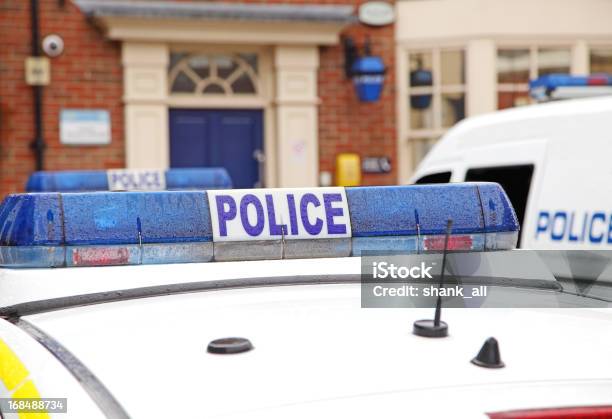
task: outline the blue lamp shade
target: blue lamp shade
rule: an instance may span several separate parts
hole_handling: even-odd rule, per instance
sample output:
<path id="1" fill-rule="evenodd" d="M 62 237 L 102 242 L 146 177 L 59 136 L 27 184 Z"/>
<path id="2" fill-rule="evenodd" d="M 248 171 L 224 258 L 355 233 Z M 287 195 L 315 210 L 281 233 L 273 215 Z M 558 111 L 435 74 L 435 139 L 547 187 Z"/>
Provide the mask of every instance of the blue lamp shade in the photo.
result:
<path id="1" fill-rule="evenodd" d="M 410 72 L 410 86 L 415 87 L 421 87 L 432 86 L 432 72 L 428 70 L 420 69 Z M 429 108 L 431 104 L 432 96 L 430 95 L 414 95 L 410 97 L 411 109 L 425 109 Z"/>
<path id="2" fill-rule="evenodd" d="M 385 67 L 381 58 L 376 56 L 366 56 L 361 58 L 356 59 L 351 69 L 353 81 L 359 99 L 363 102 L 374 102 L 379 100 L 382 90 L 384 81 Z"/>

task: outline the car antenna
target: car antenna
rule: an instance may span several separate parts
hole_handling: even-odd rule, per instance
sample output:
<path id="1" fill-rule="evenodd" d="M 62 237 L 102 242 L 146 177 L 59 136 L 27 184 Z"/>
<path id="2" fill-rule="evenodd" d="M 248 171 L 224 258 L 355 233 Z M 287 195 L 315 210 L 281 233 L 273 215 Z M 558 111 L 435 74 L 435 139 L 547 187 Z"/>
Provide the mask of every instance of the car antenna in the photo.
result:
<path id="1" fill-rule="evenodd" d="M 433 320 L 425 319 L 415 321 L 413 325 L 413 333 L 418 336 L 435 338 L 446 337 L 448 336 L 448 327 L 447 323 L 441 320 L 441 314 L 442 302 L 441 293 L 438 292 L 434 318 Z M 442 288 L 444 281 L 446 259 L 448 247 L 448 243 L 452 228 L 452 219 L 447 220 L 447 227 L 445 236 L 440 280 L 438 290 Z"/>

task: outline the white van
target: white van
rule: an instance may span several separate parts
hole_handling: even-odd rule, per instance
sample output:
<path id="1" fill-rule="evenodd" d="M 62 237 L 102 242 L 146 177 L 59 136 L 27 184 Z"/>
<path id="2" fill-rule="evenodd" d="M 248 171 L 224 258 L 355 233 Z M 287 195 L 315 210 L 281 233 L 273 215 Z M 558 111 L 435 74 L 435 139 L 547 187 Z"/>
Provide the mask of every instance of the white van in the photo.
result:
<path id="1" fill-rule="evenodd" d="M 535 249 L 557 249 L 612 250 L 612 96 L 604 97 L 553 102 L 512 109 L 466 119 L 451 129 L 432 149 L 419 166 L 411 180 L 415 184 L 472 181 L 495 181 L 503 186 L 514 206 L 521 226 L 520 247 Z"/>

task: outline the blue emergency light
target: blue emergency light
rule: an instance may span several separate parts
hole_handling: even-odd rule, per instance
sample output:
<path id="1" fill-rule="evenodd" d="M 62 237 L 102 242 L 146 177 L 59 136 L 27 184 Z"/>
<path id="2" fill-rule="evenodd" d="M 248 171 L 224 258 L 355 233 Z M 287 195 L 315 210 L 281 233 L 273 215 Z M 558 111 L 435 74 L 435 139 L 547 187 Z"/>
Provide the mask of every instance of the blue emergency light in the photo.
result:
<path id="1" fill-rule="evenodd" d="M 374 102 L 379 100 L 382 92 L 386 70 L 383 62 L 381 58 L 376 56 L 367 56 L 356 59 L 351 68 L 351 72 L 355 89 L 360 101 L 365 102 Z"/>
<path id="2" fill-rule="evenodd" d="M 604 95 L 612 95 L 612 76 L 607 74 L 598 74 L 587 76 L 575 76 L 564 74 L 549 74 L 530 81 L 530 95 L 538 101 L 542 101 Z"/>
<path id="3" fill-rule="evenodd" d="M 122 169 L 110 170 L 39 172 L 33 173 L 28 180 L 26 187 L 27 192 L 72 192 L 95 191 L 132 190 L 167 190 L 190 189 L 226 189 L 232 187 L 231 179 L 226 169 L 222 168 L 181 168 L 166 170 Z"/>
<path id="4" fill-rule="evenodd" d="M 503 189 L 496 183 L 466 183 L 462 184 L 367 187 L 138 192 L 46 193 L 9 195 L 0 206 L 0 265 L 7 267 L 50 267 L 205 262 L 209 261 L 358 256 L 367 251 L 402 253 L 438 252 L 443 250 L 447 220 L 453 219 L 453 230 L 448 242 L 448 249 L 456 251 L 483 251 L 512 249 L 516 245 L 519 227 L 515 213 Z"/>

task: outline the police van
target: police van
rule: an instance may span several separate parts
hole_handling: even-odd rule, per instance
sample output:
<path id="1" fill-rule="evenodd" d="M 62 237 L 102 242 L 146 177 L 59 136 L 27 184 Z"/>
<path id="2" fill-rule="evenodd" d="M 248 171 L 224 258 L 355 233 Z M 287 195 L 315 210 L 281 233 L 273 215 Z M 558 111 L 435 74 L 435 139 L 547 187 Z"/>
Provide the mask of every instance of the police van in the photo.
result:
<path id="1" fill-rule="evenodd" d="M 427 155 L 417 169 L 411 180 L 416 184 L 473 181 L 490 181 L 500 183 L 506 191 L 516 211 L 521 227 L 520 247 L 536 249 L 584 249 L 597 250 L 612 249 L 612 166 L 609 161 L 612 154 L 612 96 L 585 98 L 531 105 L 466 119 L 448 131 Z M 556 75 L 547 76 L 532 82 L 532 94 L 540 99 L 590 96 L 595 95 L 612 95 L 612 79 L 606 76 L 577 77 Z"/>
<path id="2" fill-rule="evenodd" d="M 504 191 L 496 183 L 467 183 L 450 185 L 195 191 L 44 193 L 8 195 L 0 207 L 0 415 L 4 418 L 287 418 L 344 417 L 369 418 L 596 418 L 612 416 L 611 301 L 610 289 L 595 286 L 581 295 L 546 272 L 530 252 L 515 250 L 519 229 L 516 215 Z M 465 270 L 464 282 L 491 293 L 478 309 L 446 309 L 438 297 L 434 307 L 384 305 L 368 304 L 367 255 L 381 252 L 408 257 L 424 268 L 418 273 L 405 267 L 424 286 L 441 291 L 447 266 Z M 552 303 L 546 309 L 486 308 L 488 303 L 525 303 L 540 298 Z"/>

